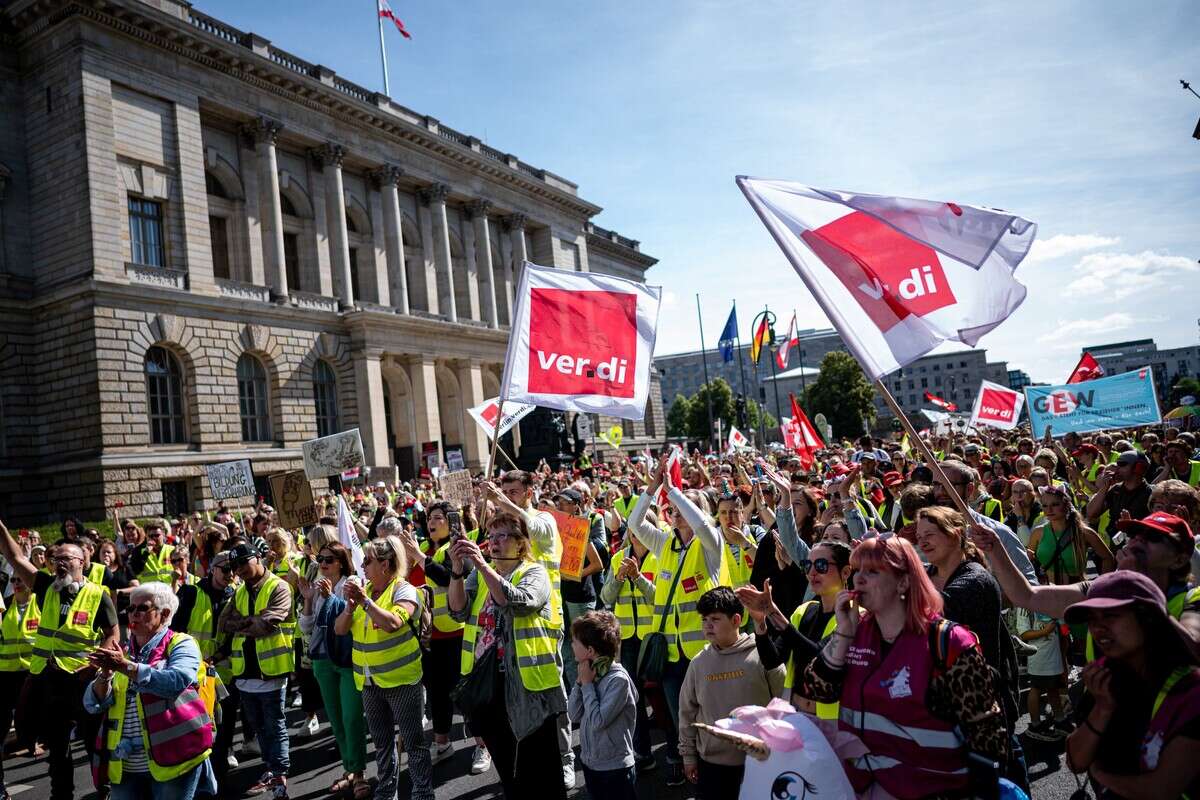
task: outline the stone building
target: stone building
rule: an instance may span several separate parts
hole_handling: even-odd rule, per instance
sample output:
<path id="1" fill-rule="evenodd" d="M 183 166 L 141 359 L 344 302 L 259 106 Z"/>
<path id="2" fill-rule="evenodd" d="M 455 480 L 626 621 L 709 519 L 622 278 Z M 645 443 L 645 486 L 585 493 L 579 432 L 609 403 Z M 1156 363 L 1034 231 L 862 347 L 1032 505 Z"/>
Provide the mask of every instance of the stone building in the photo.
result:
<path id="1" fill-rule="evenodd" d="M 913 419 L 920 419 L 920 409 L 938 410 L 937 406 L 925 400 L 924 395 L 928 392 L 956 404 L 962 412 L 970 413 L 982 382 L 987 380 L 1002 386 L 1009 386 L 1009 371 L 1006 362 L 988 362 L 986 349 L 979 348 L 927 355 L 882 379 L 906 415 Z M 877 426 L 884 430 L 895 416 L 877 391 L 874 401 L 877 415 Z"/>
<path id="2" fill-rule="evenodd" d="M 604 272 L 640 280 L 654 261 L 633 241 L 589 222 L 602 209 L 578 196 L 576 184 L 451 128 L 194 9 L 183 0 L 0 0 L 0 466 L 0 513 L 7 519 L 44 521 L 70 512 L 97 519 L 120 501 L 135 515 L 212 505 L 204 465 L 249 457 L 257 478 L 300 466 L 300 444 L 313 437 L 358 426 L 369 462 L 412 474 L 425 443 L 461 448 L 468 466 L 486 460 L 486 437 L 464 410 L 497 393 L 513 297 L 523 260 L 570 270 Z M 626 427 L 630 448 L 661 437 L 665 427 L 657 383 L 645 421 Z"/>
<path id="3" fill-rule="evenodd" d="M 1149 366 L 1152 370 L 1157 393 L 1163 413 L 1170 410 L 1168 404 L 1172 388 L 1179 379 L 1187 377 L 1200 377 L 1200 346 L 1192 345 L 1160 349 L 1153 338 L 1089 346 L 1082 349 L 1080 353 L 1089 352 L 1109 376 L 1140 369 Z"/>

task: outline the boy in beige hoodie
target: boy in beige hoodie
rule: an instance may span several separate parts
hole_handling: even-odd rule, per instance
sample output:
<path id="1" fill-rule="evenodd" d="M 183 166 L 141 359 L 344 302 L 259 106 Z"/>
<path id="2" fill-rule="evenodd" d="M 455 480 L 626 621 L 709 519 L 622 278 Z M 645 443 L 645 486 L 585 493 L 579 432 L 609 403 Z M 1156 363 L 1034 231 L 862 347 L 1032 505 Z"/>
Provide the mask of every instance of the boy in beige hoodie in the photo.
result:
<path id="1" fill-rule="evenodd" d="M 754 634 L 740 633 L 744 609 L 731 587 L 721 586 L 704 593 L 697 603 L 697 610 L 702 615 L 704 635 L 710 644 L 689 664 L 681 690 L 679 706 L 679 748 L 686 778 L 697 786 L 696 800 L 727 800 L 738 796 L 744 772 L 744 755 L 731 744 L 691 727 L 696 722 L 714 724 L 740 705 L 767 705 L 771 698 L 781 696 L 785 681 L 785 669 L 782 664 L 771 670 L 764 669 L 757 653 Z"/>

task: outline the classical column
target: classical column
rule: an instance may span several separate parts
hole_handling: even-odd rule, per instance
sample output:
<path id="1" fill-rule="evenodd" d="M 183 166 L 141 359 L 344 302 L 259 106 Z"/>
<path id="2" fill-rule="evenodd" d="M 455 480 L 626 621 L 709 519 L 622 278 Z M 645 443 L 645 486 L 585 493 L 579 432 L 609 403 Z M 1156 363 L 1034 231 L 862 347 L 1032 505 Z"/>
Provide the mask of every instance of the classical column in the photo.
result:
<path id="1" fill-rule="evenodd" d="M 365 348 L 351 353 L 354 369 L 359 425 L 367 466 L 390 466 L 392 462 L 391 449 L 387 440 L 385 403 L 390 401 L 384 395 L 380 360 L 384 352 L 378 348 Z"/>
<path id="2" fill-rule="evenodd" d="M 455 371 L 458 379 L 463 410 L 461 425 L 464 433 L 463 438 L 467 467 L 473 470 L 486 469 L 490 453 L 488 436 L 466 410 L 481 404 L 485 400 L 482 383 L 482 365 L 476 361 L 460 361 L 455 364 Z"/>
<path id="3" fill-rule="evenodd" d="M 466 268 L 466 291 L 468 307 L 465 315 L 472 320 L 481 320 L 479 295 L 480 289 L 476 258 L 475 230 L 465 208 L 460 215 L 463 217 L 461 229 L 464 257 Z"/>
<path id="4" fill-rule="evenodd" d="M 334 289 L 342 305 L 351 308 L 354 303 L 349 252 L 344 189 L 342 175 L 342 166 L 344 158 L 344 149 L 339 145 L 330 143 L 310 151 L 313 160 L 321 166 L 325 185 L 326 211 L 329 236 L 331 267 L 334 280 Z"/>
<path id="5" fill-rule="evenodd" d="M 434 184 L 421 190 L 418 195 L 422 203 L 428 207 L 432 224 L 432 239 L 435 268 L 438 276 L 445 276 L 444 282 L 438 279 L 436 292 L 439 301 L 438 305 L 441 312 L 452 322 L 457 322 L 453 271 L 450 251 L 449 230 L 446 213 L 446 198 L 449 193 L 449 187 L 444 184 Z"/>
<path id="6" fill-rule="evenodd" d="M 411 356 L 407 361 L 407 366 L 413 393 L 414 449 L 419 469 L 422 444 L 426 442 L 439 442 L 439 454 L 441 453 L 441 425 L 440 421 L 436 375 L 436 365 L 432 356 Z"/>
<path id="7" fill-rule="evenodd" d="M 489 225 L 487 213 L 492 204 L 489 200 L 475 200 L 466 206 L 466 212 L 471 222 L 470 228 L 473 232 L 474 246 L 474 265 L 479 287 L 480 305 L 483 311 L 483 318 L 491 328 L 498 328 L 495 282 L 494 277 Z"/>
<path id="8" fill-rule="evenodd" d="M 389 287 L 391 304 L 402 314 L 408 314 L 410 309 L 407 282 L 402 225 L 402 217 L 399 203 L 398 184 L 404 173 L 400 166 L 386 165 L 372 172 L 371 176 L 379 187 L 383 202 L 383 216 Z"/>
<path id="9" fill-rule="evenodd" d="M 284 248 L 284 237 L 278 168 L 276 154 L 276 139 L 283 126 L 277 122 L 261 116 L 253 123 L 243 125 L 241 130 L 244 136 L 254 141 L 258 169 L 259 203 L 264 230 L 262 232 L 264 269 L 267 284 L 274 294 L 282 297 L 288 294 L 287 275 Z"/>
<path id="10" fill-rule="evenodd" d="M 514 288 L 520 284 L 522 266 L 528 259 L 528 255 L 524 233 L 527 219 L 524 214 L 517 213 L 505 217 L 502 222 L 506 231 L 508 231 L 511 244 L 511 262 L 504 278 L 506 282 L 505 290 L 510 322 L 512 318 L 513 296 Z"/>

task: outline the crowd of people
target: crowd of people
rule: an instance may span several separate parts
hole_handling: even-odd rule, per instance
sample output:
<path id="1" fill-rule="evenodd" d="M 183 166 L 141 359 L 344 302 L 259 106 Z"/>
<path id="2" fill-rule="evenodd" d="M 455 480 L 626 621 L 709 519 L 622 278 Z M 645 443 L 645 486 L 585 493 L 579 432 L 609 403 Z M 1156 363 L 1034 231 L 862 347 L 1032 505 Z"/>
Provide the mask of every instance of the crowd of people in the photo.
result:
<path id="1" fill-rule="evenodd" d="M 65 800 L 91 790 L 75 785 L 71 739 L 83 741 L 100 797 L 227 797 L 239 723 L 246 746 L 264 765 L 249 793 L 287 798 L 291 739 L 320 737 L 323 717 L 340 763 L 329 795 L 394 800 L 405 770 L 411 798 L 435 798 L 439 765 L 454 753 L 452 721 L 460 713 L 473 740 L 472 774 L 494 773 L 507 798 L 565 798 L 580 771 L 591 798 L 633 798 L 645 772 L 663 770 L 671 787 L 692 783 L 697 798 L 736 798 L 745 771 L 746 748 L 705 729 L 740 708 L 782 700 L 862 742 L 862 752 L 841 764 L 859 796 L 910 798 L 993 796 L 1030 790 L 1025 749 L 1056 746 L 1100 798 L 1168 798 L 1200 794 L 1200 562 L 1193 533 L 1200 520 L 1200 455 L 1191 433 L 1159 428 L 1052 439 L 1023 432 L 929 436 L 930 460 L 906 439 L 864 437 L 805 457 L 781 450 L 678 454 L 683 480 L 671 479 L 670 456 L 614 456 L 475 477 L 473 501 L 451 505 L 432 481 L 342 489 L 360 548 L 338 533 L 337 494 L 318 498 L 319 524 L 289 532 L 262 499 L 251 513 L 141 520 L 115 514 L 113 539 L 68 518 L 56 534 L 0 527 L 4 603 L 0 640 L 0 727 L 15 728 L 16 748 L 48 757 L 51 798 Z M 581 570 L 563 575 L 563 546 L 555 513 L 589 520 Z M 289 727 L 286 715 L 293 702 L 304 712 L 299 727 Z M 1020 736 L 1016 722 L 1027 710 L 1031 723 Z M 374 777 L 368 777 L 368 736 L 374 752 Z"/>

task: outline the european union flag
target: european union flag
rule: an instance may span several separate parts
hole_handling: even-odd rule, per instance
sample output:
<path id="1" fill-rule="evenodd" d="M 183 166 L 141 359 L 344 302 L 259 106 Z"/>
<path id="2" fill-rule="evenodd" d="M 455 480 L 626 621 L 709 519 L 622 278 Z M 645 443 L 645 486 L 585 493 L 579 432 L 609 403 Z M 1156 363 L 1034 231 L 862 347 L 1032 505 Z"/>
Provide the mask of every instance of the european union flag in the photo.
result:
<path id="1" fill-rule="evenodd" d="M 729 362 L 733 360 L 735 343 L 737 336 L 736 305 L 731 311 L 726 324 L 718 342 L 718 346 L 722 354 L 723 362 Z"/>

